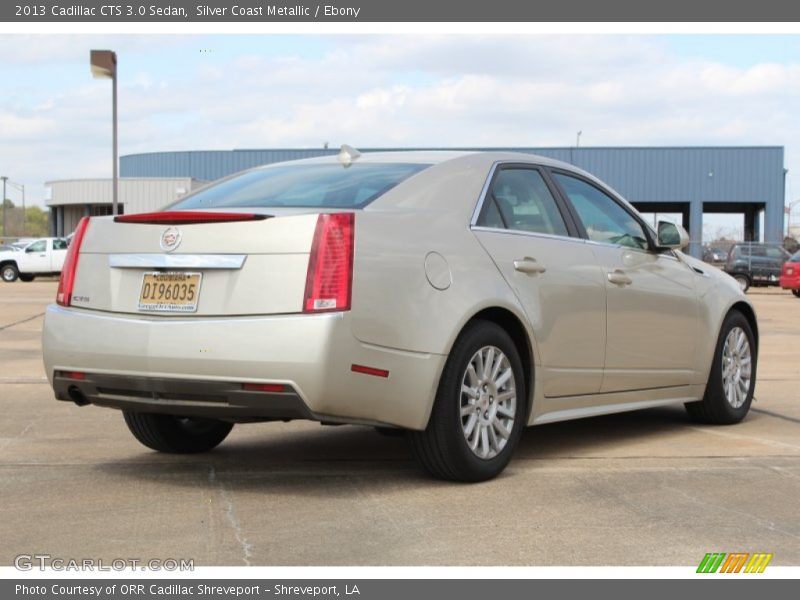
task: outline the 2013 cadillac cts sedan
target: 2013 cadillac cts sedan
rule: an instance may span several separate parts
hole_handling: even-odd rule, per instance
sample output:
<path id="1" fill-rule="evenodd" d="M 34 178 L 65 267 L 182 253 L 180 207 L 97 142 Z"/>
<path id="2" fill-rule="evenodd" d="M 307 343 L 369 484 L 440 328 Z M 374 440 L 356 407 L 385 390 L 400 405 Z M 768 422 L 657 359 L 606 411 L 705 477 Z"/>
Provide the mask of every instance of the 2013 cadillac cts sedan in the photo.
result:
<path id="1" fill-rule="evenodd" d="M 234 423 L 302 419 L 406 430 L 417 459 L 435 477 L 465 481 L 486 480 L 503 471 L 526 426 L 682 402 L 693 419 L 730 425 L 747 414 L 755 387 L 758 332 L 754 310 L 731 277 L 678 251 L 689 242 L 684 229 L 662 221 L 654 232 L 628 203 L 596 178 L 570 165 L 535 156 L 510 153 L 407 152 L 363 154 L 346 147 L 339 156 L 270 165 L 238 174 L 189 195 L 161 212 L 81 220 L 71 244 L 54 305 L 48 306 L 43 334 L 45 368 L 58 399 L 121 409 L 130 431 L 144 446 L 167 453 L 210 451 L 227 437 Z"/>

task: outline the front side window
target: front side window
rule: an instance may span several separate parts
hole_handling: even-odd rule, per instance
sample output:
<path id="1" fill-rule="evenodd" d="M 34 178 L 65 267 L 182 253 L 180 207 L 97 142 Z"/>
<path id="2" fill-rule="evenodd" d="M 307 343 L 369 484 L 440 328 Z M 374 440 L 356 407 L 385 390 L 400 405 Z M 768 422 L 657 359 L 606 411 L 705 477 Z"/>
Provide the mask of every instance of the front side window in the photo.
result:
<path id="1" fill-rule="evenodd" d="M 477 224 L 481 226 L 555 235 L 567 236 L 568 232 L 555 200 L 539 171 L 527 168 L 507 168 L 499 171 L 485 200 L 483 209 Z"/>
<path id="2" fill-rule="evenodd" d="M 234 207 L 303 207 L 326 208 L 361 208 L 429 165 L 404 163 L 356 163 L 346 166 L 328 163 L 324 164 L 286 165 L 251 170 L 200 190 L 176 202 L 169 208 L 176 210 Z"/>
<path id="3" fill-rule="evenodd" d="M 26 248 L 26 253 L 40 253 L 46 251 L 46 240 L 41 240 L 32 244 Z"/>
<path id="4" fill-rule="evenodd" d="M 649 246 L 646 235 L 640 223 L 625 209 L 612 198 L 594 186 L 580 179 L 560 173 L 553 173 L 554 177 L 559 183 L 573 205 L 585 228 L 589 239 L 593 241 L 647 250 Z"/>

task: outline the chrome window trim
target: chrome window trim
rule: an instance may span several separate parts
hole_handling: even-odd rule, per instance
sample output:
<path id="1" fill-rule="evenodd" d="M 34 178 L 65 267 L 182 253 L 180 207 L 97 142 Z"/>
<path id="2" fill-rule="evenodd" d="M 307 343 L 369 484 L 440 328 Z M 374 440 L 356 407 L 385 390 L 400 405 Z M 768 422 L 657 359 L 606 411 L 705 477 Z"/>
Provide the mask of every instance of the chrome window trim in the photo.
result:
<path id="1" fill-rule="evenodd" d="M 499 231 L 509 233 L 521 233 L 539 235 L 552 238 L 567 239 L 583 239 L 569 234 L 570 225 L 568 225 L 567 220 L 558 206 L 559 203 L 548 183 L 543 170 L 544 166 L 535 162 L 527 162 L 524 160 L 516 159 L 514 160 L 507 160 L 495 161 L 492 165 L 483 186 L 476 206 L 473 212 L 470 222 L 470 228 L 475 229 L 493 231 Z M 557 209 L 567 230 L 567 236 L 504 228 L 493 228 L 477 225 L 478 220 L 496 172 L 501 167 L 507 165 L 524 165 L 538 171 L 548 189 L 553 197 Z"/>
<path id="2" fill-rule="evenodd" d="M 476 206 L 473 212 L 469 227 L 473 228 L 476 227 L 477 221 L 481 212 L 492 181 L 495 173 L 498 167 L 503 164 L 513 164 L 513 161 L 497 161 L 492 164 L 483 186 Z"/>
<path id="3" fill-rule="evenodd" d="M 470 228 L 474 231 L 493 233 L 499 233 L 511 235 L 517 235 L 529 237 L 543 238 L 556 240 L 576 242 L 584 243 L 586 240 L 576 237 L 567 235 L 567 236 L 522 230 L 501 228 L 474 225 Z"/>
<path id="4" fill-rule="evenodd" d="M 138 254 L 112 254 L 108 256 L 109 267 L 114 268 L 189 268 L 212 269 L 242 269 L 247 255 L 221 254 L 197 255 L 181 254 L 136 253 Z"/>

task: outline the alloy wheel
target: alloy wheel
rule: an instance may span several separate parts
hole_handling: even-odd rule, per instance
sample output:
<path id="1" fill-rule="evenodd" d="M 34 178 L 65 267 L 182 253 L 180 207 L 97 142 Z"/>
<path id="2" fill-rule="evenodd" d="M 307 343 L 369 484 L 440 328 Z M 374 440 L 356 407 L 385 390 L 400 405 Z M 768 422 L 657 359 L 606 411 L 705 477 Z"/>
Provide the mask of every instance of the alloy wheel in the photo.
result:
<path id="1" fill-rule="evenodd" d="M 752 376 L 752 354 L 749 340 L 744 330 L 739 327 L 733 327 L 726 337 L 722 355 L 722 369 L 723 389 L 728 403 L 734 408 L 740 408 L 747 399 L 751 384 Z"/>
<path id="2" fill-rule="evenodd" d="M 484 346 L 473 355 L 468 364 L 462 379 L 460 402 L 460 412 L 462 431 L 469 448 L 479 458 L 488 460 L 497 456 L 507 444 L 513 428 L 516 416 L 517 400 L 516 383 L 513 370 L 507 356 L 496 346 Z"/>

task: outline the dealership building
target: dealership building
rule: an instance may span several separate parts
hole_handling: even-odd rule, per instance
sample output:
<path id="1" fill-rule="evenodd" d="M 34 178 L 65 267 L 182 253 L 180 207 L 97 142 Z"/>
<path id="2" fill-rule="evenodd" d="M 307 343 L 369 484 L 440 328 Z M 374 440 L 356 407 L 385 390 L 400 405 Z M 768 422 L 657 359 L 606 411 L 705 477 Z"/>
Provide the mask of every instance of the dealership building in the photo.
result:
<path id="1" fill-rule="evenodd" d="M 679 215 L 683 225 L 690 233 L 692 254 L 699 255 L 701 251 L 704 213 L 742 214 L 744 227 L 744 239 L 779 243 L 783 240 L 785 185 L 784 148 L 776 146 L 752 147 L 626 147 L 588 148 L 458 148 L 462 150 L 499 150 L 541 155 L 569 163 L 592 173 L 614 188 L 642 212 Z M 123 156 L 120 160 L 120 203 L 125 213 L 145 212 L 165 206 L 203 184 L 251 167 L 283 161 L 337 154 L 339 149 L 254 149 L 219 151 L 185 151 L 149 153 Z M 54 235 L 68 235 L 82 215 L 111 214 L 111 184 L 109 180 L 48 181 L 46 202 L 52 210 L 51 227 Z M 362 152 L 394 150 L 360 148 Z"/>

